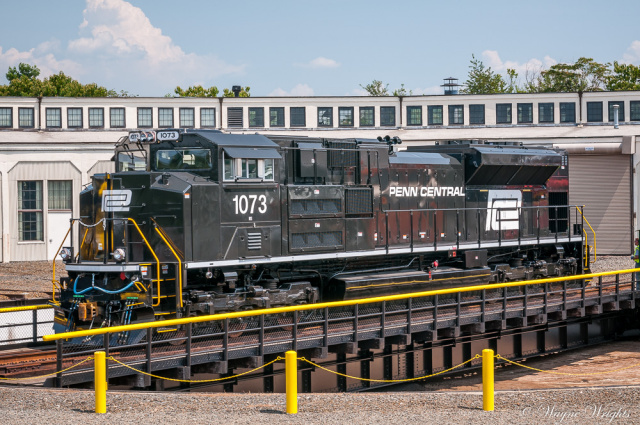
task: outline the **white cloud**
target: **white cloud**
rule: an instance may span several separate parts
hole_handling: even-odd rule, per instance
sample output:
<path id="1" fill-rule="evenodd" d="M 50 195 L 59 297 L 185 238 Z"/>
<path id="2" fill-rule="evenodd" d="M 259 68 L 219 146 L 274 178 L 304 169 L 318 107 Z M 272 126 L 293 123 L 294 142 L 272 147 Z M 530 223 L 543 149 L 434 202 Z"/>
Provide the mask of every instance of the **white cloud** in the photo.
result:
<path id="1" fill-rule="evenodd" d="M 272 96 L 276 97 L 283 96 L 314 96 L 314 91 L 309 85 L 305 84 L 298 84 L 288 92 L 280 88 L 278 88 L 271 92 L 268 96 Z"/>
<path id="2" fill-rule="evenodd" d="M 58 61 L 52 51 L 56 48 L 58 43 L 55 41 L 51 41 L 42 43 L 36 47 L 26 51 L 19 51 L 13 47 L 5 51 L 0 45 L 0 69 L 4 70 L 18 65 L 22 62 L 37 66 L 41 70 L 40 79 L 62 71 L 71 76 L 80 72 L 82 68 L 80 64 L 71 60 L 63 59 Z"/>
<path id="3" fill-rule="evenodd" d="M 623 60 L 621 62 L 629 64 L 640 63 L 640 41 L 636 40 L 631 43 L 627 51 L 623 56 Z"/>
<path id="4" fill-rule="evenodd" d="M 330 68 L 336 68 L 340 66 L 340 63 L 332 59 L 327 58 L 323 57 L 318 57 L 306 63 L 296 63 L 293 65 L 300 67 L 315 69 Z"/>
<path id="5" fill-rule="evenodd" d="M 412 89 L 412 94 L 415 95 L 432 95 L 443 94 L 444 92 L 444 88 L 438 85 L 428 87 L 424 88 L 418 88 Z"/>
<path id="6" fill-rule="evenodd" d="M 546 69 L 558 62 L 549 56 L 545 56 L 543 60 L 533 58 L 524 63 L 513 61 L 503 61 L 500 57 L 497 51 L 491 50 L 486 50 L 482 52 L 483 61 L 487 67 L 491 67 L 494 71 L 505 74 L 507 69 L 514 69 L 518 74 L 523 75 L 529 72 L 539 72 L 542 68 Z"/>

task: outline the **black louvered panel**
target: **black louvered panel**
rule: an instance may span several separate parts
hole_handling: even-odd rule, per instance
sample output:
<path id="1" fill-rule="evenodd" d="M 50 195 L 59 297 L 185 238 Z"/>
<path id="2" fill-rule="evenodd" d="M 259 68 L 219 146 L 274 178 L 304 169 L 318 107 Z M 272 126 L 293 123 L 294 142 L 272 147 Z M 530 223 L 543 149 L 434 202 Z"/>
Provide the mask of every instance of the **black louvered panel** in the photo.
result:
<path id="1" fill-rule="evenodd" d="M 329 155 L 329 167 L 335 168 L 352 167 L 357 166 L 358 159 L 357 158 L 356 143 L 351 141 L 328 141 L 328 147 L 330 148 Z"/>
<path id="2" fill-rule="evenodd" d="M 330 214 L 336 214 L 341 212 L 341 205 L 340 200 L 334 199 L 292 199 L 290 207 L 292 215 L 307 215 Z"/>
<path id="3" fill-rule="evenodd" d="M 227 108 L 227 127 L 234 127 L 243 128 L 243 108 Z"/>
<path id="4" fill-rule="evenodd" d="M 261 233 L 252 233 L 248 232 L 247 235 L 247 246 L 248 250 L 261 250 L 262 248 L 262 237 Z"/>
<path id="5" fill-rule="evenodd" d="M 367 215 L 372 214 L 373 208 L 372 189 L 368 188 L 362 188 L 350 189 L 345 189 L 346 205 L 346 215 Z"/>
<path id="6" fill-rule="evenodd" d="M 297 233 L 293 233 L 291 239 L 291 248 L 295 249 L 314 248 L 335 247 L 343 245 L 342 238 L 342 232 L 338 231 L 333 231 L 331 232 L 319 232 Z"/>

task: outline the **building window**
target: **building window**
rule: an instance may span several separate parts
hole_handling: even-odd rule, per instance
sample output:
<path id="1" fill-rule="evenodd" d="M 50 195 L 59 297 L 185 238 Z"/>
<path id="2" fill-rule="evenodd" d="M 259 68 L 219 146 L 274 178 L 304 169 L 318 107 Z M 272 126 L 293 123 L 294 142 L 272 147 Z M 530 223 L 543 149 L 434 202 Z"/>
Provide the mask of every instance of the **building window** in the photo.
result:
<path id="1" fill-rule="evenodd" d="M 12 116 L 12 108 L 8 107 L 2 107 L 4 108 L 0 108 L 0 128 L 9 128 L 13 127 Z"/>
<path id="2" fill-rule="evenodd" d="M 264 127 L 264 108 L 249 108 L 249 127 Z"/>
<path id="3" fill-rule="evenodd" d="M 285 126 L 284 117 L 284 107 L 271 107 L 269 111 L 270 111 L 270 127 L 283 127 Z"/>
<path id="4" fill-rule="evenodd" d="M 161 128 L 170 128 L 174 127 L 174 115 L 173 117 L 174 112 L 173 108 L 158 108 L 158 126 Z"/>
<path id="5" fill-rule="evenodd" d="M 631 101 L 630 104 L 630 121 L 640 121 L 640 101 Z"/>
<path id="6" fill-rule="evenodd" d="M 560 123 L 576 123 L 576 118 L 575 103 L 571 102 L 571 103 L 559 103 L 560 111 Z"/>
<path id="7" fill-rule="evenodd" d="M 61 128 L 61 108 L 46 108 L 45 115 L 46 113 L 46 128 Z"/>
<path id="8" fill-rule="evenodd" d="M 211 127 L 216 127 L 216 119 L 215 108 L 200 108 L 200 128 Z"/>
<path id="9" fill-rule="evenodd" d="M 533 123 L 533 103 L 517 103 L 517 123 L 520 124 Z"/>
<path id="10" fill-rule="evenodd" d="M 332 127 L 333 125 L 332 118 L 332 114 L 333 108 L 331 107 L 318 107 L 318 127 Z"/>
<path id="11" fill-rule="evenodd" d="M 412 126 L 422 126 L 422 106 L 407 106 L 407 125 Z"/>
<path id="12" fill-rule="evenodd" d="M 496 104 L 496 124 L 512 124 L 512 104 Z"/>
<path id="13" fill-rule="evenodd" d="M 195 113 L 194 108 L 179 108 L 179 127 L 184 128 L 191 128 L 195 127 Z"/>
<path id="14" fill-rule="evenodd" d="M 290 107 L 290 127 L 306 127 L 306 116 L 305 107 Z"/>
<path id="15" fill-rule="evenodd" d="M 449 117 L 449 125 L 464 125 L 464 109 L 463 105 L 449 105 L 448 109 Z"/>
<path id="16" fill-rule="evenodd" d="M 19 108 L 19 122 L 18 124 L 20 128 L 34 128 L 34 108 Z"/>
<path id="17" fill-rule="evenodd" d="M 104 108 L 89 108 L 89 128 L 104 128 Z"/>
<path id="18" fill-rule="evenodd" d="M 380 107 L 380 125 L 384 127 L 387 126 L 392 127 L 396 126 L 396 115 L 394 106 L 386 106 L 384 107 Z"/>
<path id="19" fill-rule="evenodd" d="M 72 210 L 72 180 L 61 180 L 59 181 L 48 181 L 48 210 Z"/>
<path id="20" fill-rule="evenodd" d="M 554 103 L 538 103 L 539 109 L 539 123 L 554 123 Z"/>
<path id="21" fill-rule="evenodd" d="M 126 125 L 125 120 L 125 108 L 110 108 L 110 128 L 125 128 Z"/>
<path id="22" fill-rule="evenodd" d="M 43 217 L 42 194 L 42 181 L 18 181 L 18 215 L 19 241 L 43 241 Z"/>
<path id="23" fill-rule="evenodd" d="M 371 127 L 375 125 L 375 120 L 374 107 L 359 107 L 359 126 L 364 127 Z"/>
<path id="24" fill-rule="evenodd" d="M 443 125 L 443 105 L 434 105 L 432 106 L 428 106 L 428 125 Z"/>
<path id="25" fill-rule="evenodd" d="M 233 128 L 243 128 L 243 107 L 236 107 L 234 108 L 227 108 L 227 126 Z"/>
<path id="26" fill-rule="evenodd" d="M 143 108 L 138 108 L 138 127 L 141 128 L 148 128 L 153 127 L 152 110 L 152 108 L 149 108 L 145 107 Z"/>
<path id="27" fill-rule="evenodd" d="M 354 123 L 354 107 L 339 107 L 339 127 L 353 127 Z"/>
<path id="28" fill-rule="evenodd" d="M 617 105 L 619 106 L 618 111 L 618 121 L 620 122 L 624 122 L 625 118 L 624 101 L 610 101 L 608 102 L 609 114 L 609 122 L 613 122 L 614 120 L 614 110 L 613 106 Z"/>
<path id="29" fill-rule="evenodd" d="M 587 122 L 603 122 L 603 106 L 602 102 L 587 102 Z"/>
<path id="30" fill-rule="evenodd" d="M 67 127 L 70 128 L 82 128 L 83 124 L 82 115 L 82 108 L 67 108 L 67 122 L 68 120 Z"/>
<path id="31" fill-rule="evenodd" d="M 471 125 L 476 124 L 485 124 L 485 104 L 474 104 L 469 106 L 469 122 Z"/>

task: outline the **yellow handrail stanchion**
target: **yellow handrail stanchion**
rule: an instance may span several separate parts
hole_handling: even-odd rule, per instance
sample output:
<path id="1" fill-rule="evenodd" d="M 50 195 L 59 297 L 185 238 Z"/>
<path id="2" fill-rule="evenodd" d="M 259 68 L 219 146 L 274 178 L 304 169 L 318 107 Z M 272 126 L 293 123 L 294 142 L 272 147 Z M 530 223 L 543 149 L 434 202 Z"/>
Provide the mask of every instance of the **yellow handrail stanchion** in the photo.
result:
<path id="1" fill-rule="evenodd" d="M 494 411 L 494 351 L 490 349 L 484 349 L 482 352 L 482 368 L 483 390 L 483 411 Z"/>
<path id="2" fill-rule="evenodd" d="M 106 413 L 106 389 L 107 385 L 106 380 L 106 355 L 104 351 L 96 351 L 94 354 L 94 377 L 95 399 L 95 413 Z"/>
<path id="3" fill-rule="evenodd" d="M 286 410 L 287 414 L 295 414 L 298 412 L 297 397 L 297 355 L 296 351 L 287 351 L 285 355 L 286 389 Z"/>

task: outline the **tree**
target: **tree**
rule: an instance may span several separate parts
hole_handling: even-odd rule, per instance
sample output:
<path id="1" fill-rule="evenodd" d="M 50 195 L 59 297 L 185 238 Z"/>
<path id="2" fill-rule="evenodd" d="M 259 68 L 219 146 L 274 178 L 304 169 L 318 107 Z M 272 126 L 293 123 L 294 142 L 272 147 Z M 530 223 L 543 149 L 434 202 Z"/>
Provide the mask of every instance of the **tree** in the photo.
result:
<path id="1" fill-rule="evenodd" d="M 189 86 L 185 91 L 179 86 L 176 87 L 174 91 L 175 94 L 180 97 L 217 97 L 219 93 L 217 86 L 212 86 L 207 89 L 202 87 L 200 84 L 195 86 Z"/>
<path id="2" fill-rule="evenodd" d="M 400 88 L 393 91 L 393 96 L 410 96 L 413 94 L 411 89 L 407 93 L 407 91 L 405 88 L 403 83 L 402 83 Z"/>
<path id="3" fill-rule="evenodd" d="M 508 89 L 507 84 L 501 75 L 494 72 L 490 67 L 486 67 L 482 61 L 477 59 L 472 55 L 471 65 L 469 66 L 470 70 L 466 81 L 465 81 L 463 89 L 459 92 L 466 94 L 506 93 Z"/>
<path id="4" fill-rule="evenodd" d="M 640 66 L 635 66 L 631 64 L 619 64 L 616 60 L 613 64 L 613 70 L 611 74 L 606 77 L 606 89 L 611 91 L 618 90 L 640 90 Z"/>
<path id="5" fill-rule="evenodd" d="M 38 67 L 34 65 L 24 64 L 26 63 L 20 63 L 17 68 L 15 67 L 10 67 L 6 75 L 7 80 L 10 82 L 15 79 L 24 76 L 30 79 L 35 79 L 40 75 L 40 71 Z"/>
<path id="6" fill-rule="evenodd" d="M 605 86 L 605 82 L 610 72 L 608 68 L 609 64 L 603 64 L 596 62 L 591 58 L 580 57 L 575 63 L 571 64 L 560 63 L 552 66 L 547 70 L 543 70 L 537 82 L 537 91 L 542 92 L 572 92 L 601 91 Z"/>
<path id="7" fill-rule="evenodd" d="M 250 97 L 250 88 L 251 87 L 247 86 L 245 87 L 241 87 L 241 90 L 239 94 L 239 97 Z M 225 88 L 223 91 L 223 97 L 235 97 L 235 96 L 234 92 L 230 89 Z"/>
<path id="8" fill-rule="evenodd" d="M 374 80 L 370 83 L 365 86 L 360 85 L 360 87 L 364 89 L 370 96 L 389 96 L 388 89 L 388 84 L 384 85 L 382 81 L 378 80 Z"/>

